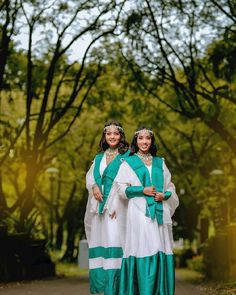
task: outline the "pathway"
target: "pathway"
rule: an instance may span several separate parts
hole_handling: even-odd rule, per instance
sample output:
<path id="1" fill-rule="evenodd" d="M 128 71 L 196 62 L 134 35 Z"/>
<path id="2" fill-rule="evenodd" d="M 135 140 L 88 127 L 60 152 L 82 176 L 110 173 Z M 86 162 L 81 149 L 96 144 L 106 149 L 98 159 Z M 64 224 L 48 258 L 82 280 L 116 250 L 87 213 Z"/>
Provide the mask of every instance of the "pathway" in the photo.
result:
<path id="1" fill-rule="evenodd" d="M 55 278 L 46 280 L 15 283 L 4 284 L 0 284 L 0 294 L 9 295 L 89 295 L 89 289 L 88 278 L 85 276 L 77 278 L 76 277 L 66 278 Z M 177 273 L 176 282 L 176 291 L 175 295 L 204 295 L 205 293 L 199 290 L 200 288 L 184 281 L 180 278 L 179 278 Z"/>

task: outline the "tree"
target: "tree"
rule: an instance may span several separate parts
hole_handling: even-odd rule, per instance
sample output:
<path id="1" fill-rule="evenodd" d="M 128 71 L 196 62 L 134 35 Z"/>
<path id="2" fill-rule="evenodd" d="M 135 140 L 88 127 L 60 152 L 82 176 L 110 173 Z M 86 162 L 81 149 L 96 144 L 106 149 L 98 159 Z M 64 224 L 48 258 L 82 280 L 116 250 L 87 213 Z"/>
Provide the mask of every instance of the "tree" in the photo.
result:
<path id="1" fill-rule="evenodd" d="M 20 91 L 20 95 L 25 101 L 24 126 L 25 136 L 21 138 L 21 153 L 25 166 L 25 173 L 24 186 L 12 208 L 20 208 L 20 217 L 19 230 L 24 230 L 27 219 L 34 206 L 34 187 L 39 174 L 50 162 L 55 155 L 52 148 L 57 143 L 68 133 L 79 115 L 85 102 L 101 71 L 101 62 L 90 54 L 93 45 L 105 36 L 113 33 L 116 27 L 122 3 L 118 5 L 112 1 L 101 2 L 98 10 L 96 1 L 86 1 L 79 3 L 71 1 L 63 2 L 49 1 L 46 6 L 39 1 L 20 1 L 19 8 L 22 16 L 19 22 L 25 23 L 24 29 L 28 30 L 28 36 L 26 56 L 26 68 L 20 72 L 19 77 L 26 71 L 24 94 Z M 66 57 L 72 46 L 89 34 L 91 40 L 83 54 L 81 62 L 69 62 Z M 114 21 L 108 20 L 106 16 L 110 13 L 114 13 Z M 33 42 L 38 30 L 41 34 L 39 40 Z M 64 129 L 58 128 L 63 123 Z"/>
<path id="2" fill-rule="evenodd" d="M 212 77 L 212 69 L 208 59 L 202 58 L 211 39 L 207 37 L 209 33 L 219 37 L 226 30 L 234 31 L 235 20 L 234 7 L 230 1 L 225 1 L 219 10 L 220 4 L 216 0 L 203 6 L 201 1 L 183 1 L 179 2 L 167 1 L 150 1 L 139 1 L 131 7 L 124 19 L 124 33 L 128 40 L 123 47 L 124 55 L 141 87 L 171 110 L 190 120 L 198 118 L 225 141 L 235 156 L 236 152 L 236 142 L 231 125 L 227 125 L 222 118 L 223 101 L 231 101 L 233 109 L 236 101 L 231 87 L 228 83 Z M 172 89 L 171 98 L 167 98 L 157 90 L 163 85 Z"/>
<path id="3" fill-rule="evenodd" d="M 11 50 L 12 37 L 14 33 L 15 29 L 16 18 L 18 14 L 19 8 L 19 1 L 15 1 L 5 0 L 0 4 L 0 14 L 1 18 L 0 27 L 0 98 L 2 89 L 6 87 L 6 85 L 4 81 L 4 77 L 8 58 Z"/>

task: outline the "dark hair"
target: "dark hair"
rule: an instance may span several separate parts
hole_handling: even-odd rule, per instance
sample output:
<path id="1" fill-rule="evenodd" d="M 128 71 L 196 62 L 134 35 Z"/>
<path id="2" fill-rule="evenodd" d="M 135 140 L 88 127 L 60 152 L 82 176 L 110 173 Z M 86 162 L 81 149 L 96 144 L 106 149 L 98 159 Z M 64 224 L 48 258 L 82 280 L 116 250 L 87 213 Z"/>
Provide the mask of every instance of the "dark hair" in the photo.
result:
<path id="1" fill-rule="evenodd" d="M 136 133 L 136 132 L 140 131 L 144 129 L 147 129 L 152 131 L 152 129 L 145 126 L 142 126 L 136 130 L 133 138 L 131 144 L 131 151 L 130 156 L 134 154 L 135 153 L 137 153 L 139 149 L 137 145 L 137 141 L 138 133 Z M 150 152 L 152 156 L 156 156 L 157 150 L 157 148 L 154 134 L 152 133 L 150 133 L 151 137 L 151 145 L 149 151 Z"/>
<path id="2" fill-rule="evenodd" d="M 128 150 L 129 146 L 129 145 L 125 138 L 125 134 L 123 130 L 124 129 L 117 128 L 120 134 L 120 141 L 118 145 L 118 152 L 121 154 L 123 154 Z M 106 132 L 104 129 L 102 135 L 99 145 L 101 153 L 102 152 L 103 152 L 110 147 L 109 146 L 107 142 L 105 136 Z M 114 125 L 122 128 L 122 126 L 118 121 L 112 120 L 105 124 L 104 128 L 110 125 Z"/>

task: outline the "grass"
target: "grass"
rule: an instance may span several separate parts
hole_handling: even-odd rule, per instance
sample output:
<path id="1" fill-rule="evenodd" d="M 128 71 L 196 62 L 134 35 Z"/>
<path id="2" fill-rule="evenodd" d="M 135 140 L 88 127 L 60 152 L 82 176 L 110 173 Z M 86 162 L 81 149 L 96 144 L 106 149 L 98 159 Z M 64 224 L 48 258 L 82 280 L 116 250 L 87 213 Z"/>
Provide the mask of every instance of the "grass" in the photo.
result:
<path id="1" fill-rule="evenodd" d="M 70 277 L 87 276 L 88 274 L 88 270 L 86 269 L 82 269 L 75 263 L 62 263 L 58 262 L 57 264 L 56 262 L 56 272 L 58 276 Z"/>
<path id="2" fill-rule="evenodd" d="M 176 269 L 176 272 L 177 276 L 184 280 L 189 282 L 190 283 L 199 285 L 204 292 L 204 294 L 215 295 L 236 295 L 236 281 L 227 283 L 222 281 L 207 281 L 201 273 L 185 268 L 179 268 L 181 269 Z"/>
<path id="3" fill-rule="evenodd" d="M 198 284 L 202 282 L 204 278 L 203 274 L 200 273 L 193 270 L 191 270 L 187 268 L 177 268 L 176 270 L 176 274 L 182 279 L 189 282 L 189 283 Z"/>
<path id="4" fill-rule="evenodd" d="M 52 260 L 55 263 L 56 267 L 56 273 L 58 277 L 73 277 L 84 276 L 88 276 L 88 269 L 81 269 L 77 263 L 71 263 L 61 262 L 62 252 L 63 254 L 64 249 L 61 251 L 57 251 L 55 250 L 50 253 Z"/>

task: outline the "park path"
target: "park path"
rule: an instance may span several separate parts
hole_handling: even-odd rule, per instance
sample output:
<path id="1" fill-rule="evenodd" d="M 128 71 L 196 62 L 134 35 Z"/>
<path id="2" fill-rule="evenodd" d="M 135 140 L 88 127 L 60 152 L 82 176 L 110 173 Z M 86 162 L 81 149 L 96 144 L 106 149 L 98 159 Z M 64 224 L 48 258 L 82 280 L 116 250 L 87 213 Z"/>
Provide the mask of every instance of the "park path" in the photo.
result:
<path id="1" fill-rule="evenodd" d="M 77 278 L 76 277 L 66 278 L 56 278 L 46 280 L 25 282 L 18 283 L 0 284 L 0 294 L 9 295 L 90 295 L 89 290 L 88 277 L 85 276 Z M 176 291 L 175 295 L 202 295 L 207 294 L 202 291 L 198 287 L 184 281 L 177 275 L 176 280 Z"/>

